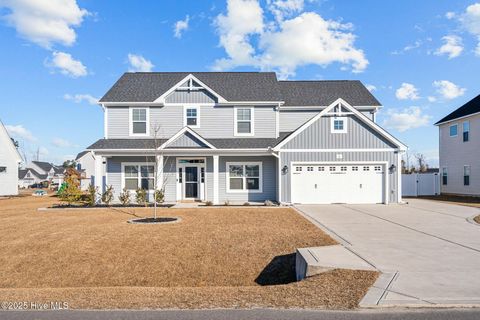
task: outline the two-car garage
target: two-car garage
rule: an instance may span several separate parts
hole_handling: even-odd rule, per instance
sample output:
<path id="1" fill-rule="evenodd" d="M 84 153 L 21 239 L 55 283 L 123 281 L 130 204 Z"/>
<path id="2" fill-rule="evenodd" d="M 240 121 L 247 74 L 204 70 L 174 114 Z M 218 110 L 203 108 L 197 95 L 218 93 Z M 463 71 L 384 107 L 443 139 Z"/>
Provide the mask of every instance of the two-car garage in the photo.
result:
<path id="1" fill-rule="evenodd" d="M 314 204 L 347 203 L 352 204 L 379 203 L 387 203 L 386 192 L 388 183 L 387 180 L 387 162 L 363 163 L 323 163 L 319 162 L 307 163 L 292 163 L 290 171 L 291 177 L 291 203 Z"/>

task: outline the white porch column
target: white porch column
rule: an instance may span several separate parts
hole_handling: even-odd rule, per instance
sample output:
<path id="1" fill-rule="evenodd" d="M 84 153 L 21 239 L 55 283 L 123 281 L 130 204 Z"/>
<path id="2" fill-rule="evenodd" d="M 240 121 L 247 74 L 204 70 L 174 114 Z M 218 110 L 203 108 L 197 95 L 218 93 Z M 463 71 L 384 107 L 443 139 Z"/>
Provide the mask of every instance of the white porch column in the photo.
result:
<path id="1" fill-rule="evenodd" d="M 162 155 L 158 155 L 160 156 L 156 156 L 157 169 L 156 184 L 156 188 L 157 190 L 161 190 L 164 186 L 163 187 L 164 179 L 164 171 L 163 173 L 164 167 L 164 156 Z"/>
<path id="2" fill-rule="evenodd" d="M 213 159 L 213 203 L 215 204 L 219 204 L 219 156 L 214 154 Z"/>
<path id="3" fill-rule="evenodd" d="M 103 192 L 103 163 L 104 159 L 102 156 L 96 155 L 93 157 L 95 158 L 94 173 L 95 173 L 94 180 L 94 185 L 97 189 L 99 194 Z M 97 194 L 97 202 L 98 204 L 101 200 L 101 196 Z"/>

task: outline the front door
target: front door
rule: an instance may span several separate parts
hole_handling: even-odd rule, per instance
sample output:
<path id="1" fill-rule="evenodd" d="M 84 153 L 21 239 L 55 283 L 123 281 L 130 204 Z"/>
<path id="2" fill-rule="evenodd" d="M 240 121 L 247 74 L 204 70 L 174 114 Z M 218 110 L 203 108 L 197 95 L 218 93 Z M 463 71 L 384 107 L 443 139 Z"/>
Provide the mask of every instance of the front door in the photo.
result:
<path id="1" fill-rule="evenodd" d="M 196 166 L 186 166 L 185 169 L 185 198 L 188 199 L 197 199 L 198 197 L 199 188 L 198 171 L 198 167 Z"/>

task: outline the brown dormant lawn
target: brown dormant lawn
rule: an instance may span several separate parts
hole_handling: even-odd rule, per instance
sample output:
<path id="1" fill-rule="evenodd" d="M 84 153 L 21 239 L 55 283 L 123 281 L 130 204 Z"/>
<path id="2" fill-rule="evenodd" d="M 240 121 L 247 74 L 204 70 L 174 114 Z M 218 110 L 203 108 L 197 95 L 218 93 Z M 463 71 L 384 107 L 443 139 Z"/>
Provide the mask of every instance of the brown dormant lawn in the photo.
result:
<path id="1" fill-rule="evenodd" d="M 378 276 L 375 272 L 337 270 L 299 282 L 294 282 L 294 252 L 297 247 L 318 246 L 335 244 L 334 240 L 289 208 L 231 208 L 159 209 L 160 216 L 176 216 L 182 219 L 180 223 L 157 225 L 127 224 L 133 213 L 139 216 L 151 215 L 151 209 L 36 210 L 59 201 L 53 197 L 0 199 L 0 301 L 67 301 L 72 308 L 199 308 L 222 307 L 275 307 L 354 308 Z"/>

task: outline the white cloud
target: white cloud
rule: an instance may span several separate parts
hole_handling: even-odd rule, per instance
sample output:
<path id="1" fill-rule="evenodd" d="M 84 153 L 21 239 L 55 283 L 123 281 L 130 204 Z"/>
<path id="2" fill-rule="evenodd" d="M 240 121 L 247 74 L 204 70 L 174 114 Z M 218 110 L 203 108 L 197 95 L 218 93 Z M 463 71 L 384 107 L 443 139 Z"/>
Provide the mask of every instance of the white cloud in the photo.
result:
<path id="1" fill-rule="evenodd" d="M 456 18 L 460 23 L 465 30 L 475 37 L 476 37 L 478 42 L 475 50 L 475 54 L 480 57 L 480 3 L 474 3 L 476 4 L 469 5 L 463 13 L 459 14 L 448 12 L 446 17 Z"/>
<path id="2" fill-rule="evenodd" d="M 286 17 L 290 17 L 296 13 L 303 11 L 304 5 L 304 0 L 267 0 L 268 9 L 271 11 L 277 21 L 283 21 Z"/>
<path id="3" fill-rule="evenodd" d="M 21 125 L 6 125 L 5 127 L 10 135 L 15 138 L 19 139 L 23 139 L 32 142 L 37 140 L 37 139 L 31 132 Z"/>
<path id="4" fill-rule="evenodd" d="M 97 105 L 99 99 L 92 96 L 93 95 L 87 94 L 77 94 L 73 95 L 69 94 L 66 94 L 63 96 L 65 100 L 67 100 L 72 101 L 76 103 L 81 103 L 84 101 L 92 105 Z"/>
<path id="5" fill-rule="evenodd" d="M 407 45 L 402 49 L 400 50 L 396 50 L 392 52 L 391 53 L 391 54 L 396 55 L 404 54 L 404 53 L 418 48 L 422 45 L 422 41 L 420 40 L 416 40 L 415 43 Z"/>
<path id="6" fill-rule="evenodd" d="M 395 110 L 391 109 L 387 112 L 388 118 L 383 122 L 383 126 L 390 129 L 394 129 L 400 132 L 404 132 L 408 130 L 417 128 L 428 125 L 431 118 L 431 116 L 423 114 L 420 107 L 413 106 L 411 107 L 399 110 Z"/>
<path id="7" fill-rule="evenodd" d="M 129 53 L 128 56 L 128 61 L 130 65 L 129 70 L 131 72 L 151 72 L 154 66 L 151 61 L 147 60 L 143 56 Z"/>
<path id="8" fill-rule="evenodd" d="M 80 26 L 85 16 L 89 14 L 87 10 L 80 8 L 75 0 L 0 0 L 0 7 L 6 7 L 9 11 L 4 17 L 8 24 L 15 28 L 17 32 L 21 37 L 46 48 L 50 48 L 54 43 L 58 43 L 69 46 L 75 43 L 76 39 L 76 31 L 72 28 Z"/>
<path id="9" fill-rule="evenodd" d="M 63 52 L 56 51 L 52 53 L 52 58 L 46 61 L 46 66 L 56 69 L 62 74 L 75 78 L 81 77 L 87 75 L 87 69 L 82 62 L 73 58 L 70 54 Z"/>
<path id="10" fill-rule="evenodd" d="M 363 51 L 354 47 L 355 36 L 351 31 L 352 25 L 330 20 L 325 20 L 315 12 L 304 12 L 291 19 L 284 19 L 286 11 L 290 15 L 298 11 L 298 7 L 289 7 L 285 4 L 284 14 L 280 20 L 272 21 L 264 21 L 264 13 L 257 0 L 229 0 L 227 4 L 227 13 L 218 15 L 215 22 L 220 38 L 220 44 L 225 50 L 228 57 L 216 60 L 213 67 L 214 70 L 221 70 L 230 69 L 241 66 L 251 66 L 264 70 L 272 70 L 279 71 L 280 77 L 284 78 L 295 74 L 296 69 L 301 66 L 312 64 L 323 66 L 336 62 L 351 66 L 354 72 L 363 72 L 368 64 Z M 284 1 L 279 1 L 276 7 L 281 3 L 287 3 Z M 275 5 L 271 1 L 270 6 Z"/>
<path id="11" fill-rule="evenodd" d="M 375 85 L 369 84 L 367 84 L 365 85 L 367 89 L 371 92 L 375 91 L 376 89 L 377 91 L 377 87 Z"/>
<path id="12" fill-rule="evenodd" d="M 433 102 L 432 103 L 437 101 L 437 98 L 433 96 L 428 96 L 427 98 L 429 102 Z"/>
<path id="13" fill-rule="evenodd" d="M 440 81 L 435 81 L 434 80 L 433 85 L 436 89 L 437 93 L 440 94 L 443 98 L 448 100 L 456 98 L 461 96 L 465 93 L 466 89 L 459 86 L 447 80 L 438 80 Z"/>
<path id="14" fill-rule="evenodd" d="M 435 55 L 448 55 L 448 59 L 452 59 L 459 56 L 462 52 L 464 48 L 463 47 L 462 38 L 458 36 L 454 35 L 443 36 L 442 39 L 445 43 L 439 48 L 435 51 Z"/>
<path id="15" fill-rule="evenodd" d="M 456 17 L 456 13 L 454 12 L 450 12 L 452 11 L 448 12 L 445 14 L 445 17 L 450 20 Z"/>
<path id="16" fill-rule="evenodd" d="M 189 15 L 187 15 L 184 20 L 180 20 L 175 23 L 174 26 L 174 36 L 177 38 L 181 38 L 184 31 L 188 30 L 189 26 L 189 22 L 190 18 Z"/>
<path id="17" fill-rule="evenodd" d="M 412 84 L 408 83 L 402 83 L 402 85 L 396 91 L 396 95 L 397 99 L 402 100 L 414 100 L 419 99 L 418 93 L 418 89 Z"/>
<path id="18" fill-rule="evenodd" d="M 64 139 L 60 138 L 57 137 L 52 140 L 52 145 L 59 148 L 66 148 L 74 146 L 72 143 Z"/>

